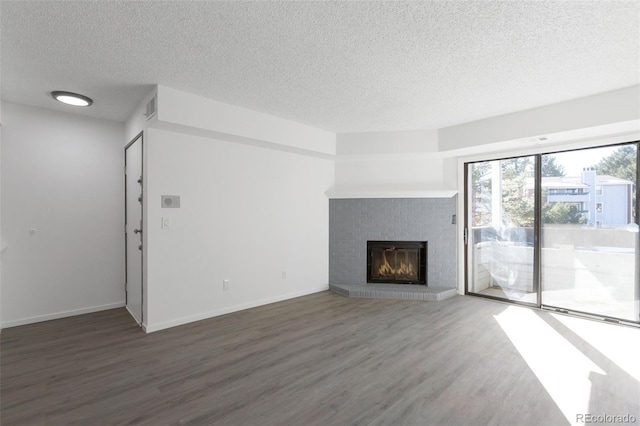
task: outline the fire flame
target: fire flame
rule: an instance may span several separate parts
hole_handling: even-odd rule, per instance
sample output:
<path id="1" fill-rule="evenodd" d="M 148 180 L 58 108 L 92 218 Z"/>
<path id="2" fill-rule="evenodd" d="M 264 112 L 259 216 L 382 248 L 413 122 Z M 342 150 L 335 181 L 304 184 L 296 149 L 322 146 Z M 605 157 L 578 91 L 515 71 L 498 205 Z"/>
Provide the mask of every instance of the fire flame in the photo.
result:
<path id="1" fill-rule="evenodd" d="M 387 259 L 386 254 L 384 256 L 384 263 L 379 267 L 378 272 L 381 275 L 387 275 L 410 276 L 415 276 L 416 272 L 413 263 L 406 264 L 405 262 L 401 261 L 399 267 L 393 268 Z"/>

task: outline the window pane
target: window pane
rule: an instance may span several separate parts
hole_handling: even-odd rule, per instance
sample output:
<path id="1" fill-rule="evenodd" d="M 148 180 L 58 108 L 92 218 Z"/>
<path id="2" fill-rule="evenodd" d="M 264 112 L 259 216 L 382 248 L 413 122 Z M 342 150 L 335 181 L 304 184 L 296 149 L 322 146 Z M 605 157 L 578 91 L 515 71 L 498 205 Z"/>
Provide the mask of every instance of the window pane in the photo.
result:
<path id="1" fill-rule="evenodd" d="M 638 321 L 638 280 L 636 268 L 636 258 L 638 251 L 638 227 L 635 223 L 636 145 L 615 146 L 553 154 L 542 155 L 542 249 L 541 260 L 542 304 L 572 310 L 628 320 Z"/>
<path id="2" fill-rule="evenodd" d="M 534 206 L 533 180 L 535 168 L 535 157 L 529 156 L 502 160 L 468 164 L 469 212 L 470 222 L 468 227 L 469 231 L 469 291 L 479 294 L 537 304 L 537 292 L 534 288 L 533 278 Z"/>

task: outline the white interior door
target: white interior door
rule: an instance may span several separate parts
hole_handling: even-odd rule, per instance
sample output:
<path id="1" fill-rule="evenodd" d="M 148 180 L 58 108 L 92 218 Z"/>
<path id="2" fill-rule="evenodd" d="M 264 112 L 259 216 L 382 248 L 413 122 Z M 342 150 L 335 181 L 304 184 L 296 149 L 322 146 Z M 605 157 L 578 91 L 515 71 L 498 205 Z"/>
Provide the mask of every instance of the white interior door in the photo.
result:
<path id="1" fill-rule="evenodd" d="M 126 218 L 125 235 L 126 243 L 126 305 L 129 312 L 140 325 L 143 321 L 143 272 L 142 264 L 143 260 L 142 253 L 143 248 L 142 227 L 142 195 L 143 191 L 142 178 L 143 140 L 141 132 L 125 149 L 125 182 L 126 198 L 125 202 Z"/>

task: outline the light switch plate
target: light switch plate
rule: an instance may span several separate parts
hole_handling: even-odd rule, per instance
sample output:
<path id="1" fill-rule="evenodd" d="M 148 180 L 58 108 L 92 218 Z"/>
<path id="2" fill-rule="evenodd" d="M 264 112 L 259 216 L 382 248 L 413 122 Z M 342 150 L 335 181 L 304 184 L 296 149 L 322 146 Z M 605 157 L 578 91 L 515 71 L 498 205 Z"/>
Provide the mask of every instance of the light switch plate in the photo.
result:
<path id="1" fill-rule="evenodd" d="M 162 229 L 166 229 L 170 228 L 171 224 L 171 219 L 168 217 L 162 217 L 162 220 L 161 225 Z"/>

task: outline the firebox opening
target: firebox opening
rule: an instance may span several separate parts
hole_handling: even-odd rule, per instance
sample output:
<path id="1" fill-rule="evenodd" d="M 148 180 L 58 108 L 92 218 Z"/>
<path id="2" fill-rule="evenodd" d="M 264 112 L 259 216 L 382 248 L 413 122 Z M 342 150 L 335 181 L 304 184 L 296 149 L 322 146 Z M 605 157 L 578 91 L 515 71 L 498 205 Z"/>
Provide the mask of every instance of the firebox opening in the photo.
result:
<path id="1" fill-rule="evenodd" d="M 367 283 L 374 283 L 422 284 L 426 286 L 427 246 L 427 242 L 403 241 L 367 241 Z"/>

